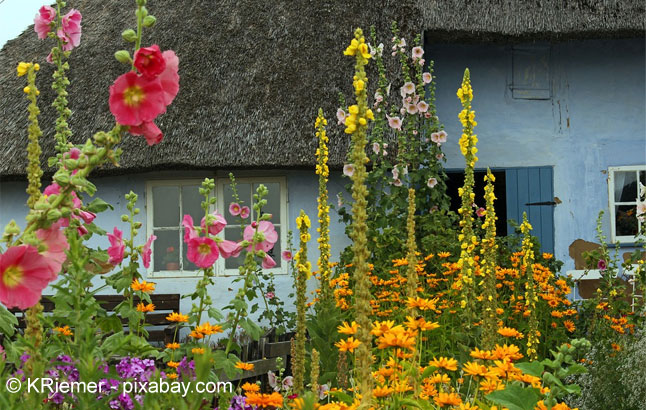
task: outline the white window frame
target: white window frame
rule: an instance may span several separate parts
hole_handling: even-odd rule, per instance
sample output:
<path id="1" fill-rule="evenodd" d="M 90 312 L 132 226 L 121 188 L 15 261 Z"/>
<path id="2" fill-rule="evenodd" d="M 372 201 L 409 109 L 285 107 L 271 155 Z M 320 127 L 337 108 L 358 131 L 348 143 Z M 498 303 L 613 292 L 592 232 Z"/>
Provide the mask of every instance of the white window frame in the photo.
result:
<path id="1" fill-rule="evenodd" d="M 262 184 L 273 183 L 280 183 L 280 221 L 281 232 L 279 238 L 282 250 L 287 249 L 287 231 L 289 230 L 287 181 L 285 176 L 273 177 L 249 177 L 236 178 L 236 183 Z M 184 179 L 163 179 L 146 181 L 146 238 L 153 234 L 154 230 L 153 221 L 154 206 L 153 201 L 153 187 L 162 186 L 202 185 L 204 178 L 186 178 Z M 216 194 L 217 200 L 215 208 L 212 204 L 208 212 L 212 212 L 217 209 L 228 221 L 232 218 L 224 204 L 224 187 L 230 184 L 230 180 L 226 177 L 215 178 L 216 184 Z M 201 277 L 200 271 L 169 271 L 163 270 L 155 272 L 153 262 L 147 270 L 147 278 L 184 278 Z M 239 269 L 225 269 L 224 258 L 219 257 L 214 266 L 216 276 L 239 276 Z M 282 261 L 280 268 L 265 270 L 276 274 L 288 274 L 288 264 Z M 180 236 L 180 250 L 179 254 L 180 264 L 183 257 L 183 249 L 185 245 Z M 152 243 L 153 260 L 154 258 L 155 242 Z M 224 239 L 224 229 L 218 236 Z M 280 259 L 280 254 L 275 256 Z M 181 200 L 181 188 L 180 190 L 180 202 Z M 180 228 L 180 233 L 184 231 Z"/>
<path id="2" fill-rule="evenodd" d="M 639 195 L 639 171 L 646 171 L 646 165 L 636 165 L 632 166 L 624 166 L 608 167 L 608 190 L 611 236 L 611 242 L 628 243 L 635 243 L 637 239 L 637 236 L 621 235 L 616 235 L 616 222 L 615 205 L 636 205 L 639 198 L 636 197 L 634 201 L 630 202 L 615 202 L 615 172 L 627 172 L 634 171 L 637 175 L 637 181 L 638 183 L 636 195 Z M 646 233 L 641 231 L 641 227 L 638 223 L 638 236 Z"/>
<path id="3" fill-rule="evenodd" d="M 279 240 L 283 251 L 288 247 L 287 240 L 287 232 L 289 228 L 288 209 L 289 205 L 288 201 L 287 184 L 285 177 L 236 177 L 236 184 L 259 184 L 278 183 L 280 186 L 280 225 L 280 235 Z M 225 219 L 233 218 L 228 213 L 228 208 L 224 202 L 224 188 L 230 184 L 229 178 L 219 178 L 216 182 L 217 206 L 218 212 L 225 216 Z M 224 258 L 219 258 L 216 262 L 216 269 L 219 276 L 235 276 L 239 275 L 239 269 L 225 269 L 225 262 Z M 265 271 L 270 272 L 276 275 L 288 274 L 288 265 L 285 261 L 281 261 L 281 266 L 278 268 L 266 269 Z M 218 235 L 224 239 L 224 230 Z M 277 258 L 281 258 L 281 255 L 273 255 Z M 251 206 L 251 204 L 243 204 L 246 206 Z"/>

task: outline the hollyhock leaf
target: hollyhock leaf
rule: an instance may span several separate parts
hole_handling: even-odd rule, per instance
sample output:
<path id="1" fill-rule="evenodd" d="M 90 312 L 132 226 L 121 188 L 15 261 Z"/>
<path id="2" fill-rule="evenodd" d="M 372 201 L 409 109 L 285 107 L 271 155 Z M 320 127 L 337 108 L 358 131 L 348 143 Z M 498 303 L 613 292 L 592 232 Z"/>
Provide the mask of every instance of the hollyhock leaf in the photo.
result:
<path id="1" fill-rule="evenodd" d="M 114 207 L 110 204 L 106 202 L 99 198 L 96 198 L 93 200 L 85 206 L 85 209 L 90 212 L 97 213 L 103 212 L 104 211 L 108 209 L 113 210 L 114 210 Z"/>
<path id="2" fill-rule="evenodd" d="M 15 328 L 18 324 L 18 321 L 14 314 L 8 311 L 4 306 L 0 304 L 0 332 L 8 337 L 12 337 L 15 332 Z"/>

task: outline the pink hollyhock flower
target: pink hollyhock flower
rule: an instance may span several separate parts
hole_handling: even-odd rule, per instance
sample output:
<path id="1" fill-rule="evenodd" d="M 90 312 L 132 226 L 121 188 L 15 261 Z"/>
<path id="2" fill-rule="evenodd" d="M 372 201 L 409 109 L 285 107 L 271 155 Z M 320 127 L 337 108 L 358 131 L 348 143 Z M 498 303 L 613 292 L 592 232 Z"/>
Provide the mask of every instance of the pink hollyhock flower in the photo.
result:
<path id="1" fill-rule="evenodd" d="M 208 232 L 212 235 L 216 235 L 222 231 L 226 226 L 227 222 L 223 216 L 216 211 L 212 215 L 214 218 L 209 226 Z M 201 227 L 204 229 L 206 226 L 206 220 L 203 216 L 201 223 Z"/>
<path id="2" fill-rule="evenodd" d="M 268 383 L 275 391 L 279 391 L 279 389 L 277 385 L 277 377 L 275 373 L 270 370 L 267 374 L 268 378 Z"/>
<path id="3" fill-rule="evenodd" d="M 166 66 L 163 72 L 158 77 L 162 86 L 164 98 L 164 102 L 166 106 L 170 104 L 178 93 L 179 87 L 179 78 L 178 72 L 179 60 L 173 50 L 167 50 L 162 53 Z"/>
<path id="4" fill-rule="evenodd" d="M 402 97 L 406 97 L 407 95 L 412 94 L 415 92 L 415 86 L 413 82 L 407 82 L 402 86 L 401 90 L 401 93 Z"/>
<path id="5" fill-rule="evenodd" d="M 420 113 L 424 113 L 428 110 L 429 106 L 425 101 L 421 101 L 417 103 L 417 108 Z"/>
<path id="6" fill-rule="evenodd" d="M 206 237 L 194 237 L 189 240 L 188 245 L 187 258 L 197 266 L 201 268 L 207 268 L 212 266 L 219 257 L 219 253 L 217 245 L 213 239 Z"/>
<path id="7" fill-rule="evenodd" d="M 264 269 L 270 269 L 276 266 L 276 262 L 267 254 L 263 259 L 261 265 Z"/>
<path id="8" fill-rule="evenodd" d="M 160 81 L 147 79 L 131 71 L 118 77 L 110 87 L 110 93 L 109 102 L 110 110 L 115 117 L 117 122 L 123 125 L 139 126 L 144 122 L 153 121 L 158 115 L 164 112 L 166 106 L 164 92 Z"/>
<path id="9" fill-rule="evenodd" d="M 274 298 L 275 297 L 275 293 L 273 292 L 267 292 L 265 295 L 268 300 L 270 300 Z"/>
<path id="10" fill-rule="evenodd" d="M 82 15 L 77 9 L 71 9 L 67 14 L 62 17 L 62 27 L 58 30 L 57 35 L 63 42 L 63 51 L 69 51 L 76 47 L 78 47 L 80 43 L 81 31 L 81 25 Z"/>
<path id="11" fill-rule="evenodd" d="M 229 213 L 233 216 L 237 216 L 240 214 L 241 210 L 241 208 L 239 204 L 237 203 L 231 203 L 229 207 Z"/>
<path id="12" fill-rule="evenodd" d="M 394 129 L 399 130 L 401 130 L 402 124 L 402 122 L 400 118 L 398 117 L 391 117 L 387 116 L 389 126 Z"/>
<path id="13" fill-rule="evenodd" d="M 412 48 L 412 58 L 415 60 L 422 58 L 424 51 L 422 48 L 422 47 L 417 46 Z"/>
<path id="14" fill-rule="evenodd" d="M 129 132 L 133 135 L 139 136 L 143 135 L 148 145 L 151 146 L 155 145 L 161 142 L 163 138 L 163 133 L 154 122 L 150 121 L 146 121 L 137 126 L 129 126 Z"/>
<path id="15" fill-rule="evenodd" d="M 182 225 L 185 229 L 184 237 L 183 239 L 185 243 L 187 243 L 193 238 L 198 236 L 194 226 L 193 218 L 188 214 L 183 216 Z"/>
<path id="16" fill-rule="evenodd" d="M 292 376 L 288 376 L 284 378 L 282 382 L 282 386 L 284 390 L 289 390 L 292 386 L 293 388 L 293 378 Z"/>
<path id="17" fill-rule="evenodd" d="M 392 175 L 394 180 L 399 179 L 399 169 L 396 167 L 395 166 L 392 170 Z"/>
<path id="18" fill-rule="evenodd" d="M 35 305 L 40 299 L 43 290 L 49 283 L 55 275 L 52 271 L 49 263 L 46 257 L 38 253 L 38 249 L 30 245 L 21 245 L 8 248 L 5 253 L 0 255 L 0 300 L 7 308 L 17 307 L 23 310 Z"/>
<path id="19" fill-rule="evenodd" d="M 402 181 L 400 179 L 396 179 L 392 182 L 394 186 L 402 186 Z"/>
<path id="20" fill-rule="evenodd" d="M 240 217 L 244 219 L 248 218 L 250 215 L 250 208 L 247 206 L 243 206 L 240 210 Z"/>
<path id="21" fill-rule="evenodd" d="M 431 82 L 432 80 L 432 75 L 428 72 L 424 72 L 422 75 L 422 79 L 425 84 L 427 84 Z"/>
<path id="22" fill-rule="evenodd" d="M 406 107 L 407 112 L 412 115 L 417 114 L 418 110 L 418 109 L 417 105 L 410 103 L 412 104 L 407 104 Z"/>
<path id="23" fill-rule="evenodd" d="M 425 59 L 421 58 L 423 59 L 419 59 L 418 61 L 418 64 L 423 67 L 425 63 Z"/>
<path id="24" fill-rule="evenodd" d="M 292 252 L 288 251 L 290 250 L 286 250 L 281 253 L 281 255 L 282 259 L 288 262 L 292 260 L 293 258 Z"/>
<path id="25" fill-rule="evenodd" d="M 432 177 L 430 178 L 429 178 L 427 182 L 427 186 L 432 189 L 433 188 L 438 184 L 438 182 L 436 178 Z"/>
<path id="26" fill-rule="evenodd" d="M 66 259 L 66 255 L 65 251 L 69 249 L 69 245 L 66 237 L 62 229 L 63 221 L 60 221 L 53 224 L 47 229 L 39 229 L 35 232 L 37 237 L 45 248 L 41 253 L 47 260 L 51 269 L 52 273 L 51 281 L 55 280 L 58 274 L 61 270 L 62 266 Z"/>
<path id="27" fill-rule="evenodd" d="M 601 259 L 598 262 L 597 269 L 602 270 L 600 271 L 605 271 L 607 269 L 607 265 L 605 260 Z"/>
<path id="28" fill-rule="evenodd" d="M 124 233 L 115 227 L 113 228 L 113 234 L 108 233 L 107 236 L 110 243 L 110 246 L 107 251 L 109 258 L 108 263 L 116 266 L 121 263 L 124 257 L 125 245 L 122 234 Z"/>
<path id="29" fill-rule="evenodd" d="M 431 140 L 438 145 L 442 145 L 441 144 L 446 142 L 447 140 L 447 134 L 444 130 L 437 132 L 431 134 Z"/>
<path id="30" fill-rule="evenodd" d="M 636 212 L 637 216 L 640 216 L 646 214 L 646 202 L 642 201 L 638 202 L 637 203 L 637 207 Z"/>
<path id="31" fill-rule="evenodd" d="M 375 104 L 377 104 L 383 101 L 384 98 L 382 94 L 378 91 L 376 91 L 374 96 L 375 100 Z"/>
<path id="32" fill-rule="evenodd" d="M 227 240 L 222 240 L 218 242 L 217 241 L 217 245 L 221 254 L 223 258 L 236 257 L 241 253 L 242 247 L 239 243 L 233 241 Z"/>
<path id="33" fill-rule="evenodd" d="M 140 73 L 146 77 L 151 78 L 157 77 L 159 75 L 166 69 L 166 62 L 162 54 L 158 45 L 155 44 L 149 47 L 143 47 L 138 50 L 137 51 L 134 56 L 134 65 Z"/>
<path id="34" fill-rule="evenodd" d="M 264 240 L 257 244 L 256 245 L 255 250 L 260 250 L 267 252 L 273 248 L 278 239 L 278 235 L 273 224 L 268 221 L 260 221 L 259 223 L 255 223 L 246 226 L 243 232 L 243 239 L 247 241 L 251 242 L 256 231 L 256 226 L 258 232 L 263 234 Z M 249 244 L 248 250 L 252 251 L 252 246 Z"/>
<path id="35" fill-rule="evenodd" d="M 47 38 L 47 34 L 51 31 L 51 23 L 55 19 L 57 14 L 55 9 L 49 6 L 43 6 L 39 9 L 39 13 L 35 16 L 34 21 L 34 29 L 37 34 L 39 39 L 43 39 Z"/>
<path id="36" fill-rule="evenodd" d="M 444 158 L 444 154 L 442 153 L 438 153 L 440 154 L 436 154 L 436 159 L 438 160 L 442 160 Z"/>
<path id="37" fill-rule="evenodd" d="M 479 207 L 476 211 L 476 215 L 479 217 L 481 217 L 485 216 L 486 212 L 486 211 L 483 207 Z"/>
<path id="38" fill-rule="evenodd" d="M 348 177 L 352 177 L 355 171 L 355 168 L 353 164 L 345 164 L 343 167 L 343 174 L 347 176 Z"/>
<path id="39" fill-rule="evenodd" d="M 372 148 L 374 153 L 379 155 L 380 147 L 379 143 L 376 142 L 372 144 Z"/>
<path id="40" fill-rule="evenodd" d="M 343 109 L 339 108 L 336 114 L 339 126 L 340 125 L 344 125 L 347 115 L 345 111 Z"/>
<path id="41" fill-rule="evenodd" d="M 143 247 L 142 252 L 142 261 L 145 268 L 149 268 L 150 266 L 151 257 L 152 251 L 151 246 L 153 241 L 157 239 L 156 235 L 151 235 Z"/>

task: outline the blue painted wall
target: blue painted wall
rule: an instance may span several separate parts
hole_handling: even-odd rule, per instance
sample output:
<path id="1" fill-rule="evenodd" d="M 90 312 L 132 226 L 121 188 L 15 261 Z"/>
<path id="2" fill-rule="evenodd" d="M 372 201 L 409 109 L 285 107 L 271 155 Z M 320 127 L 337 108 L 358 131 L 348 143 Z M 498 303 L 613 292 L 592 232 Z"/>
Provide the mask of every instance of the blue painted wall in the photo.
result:
<path id="1" fill-rule="evenodd" d="M 474 92 L 473 106 L 476 113 L 479 156 L 478 168 L 552 166 L 554 174 L 554 195 L 563 202 L 554 208 L 555 244 L 556 257 L 564 261 L 563 271 L 575 268 L 567 248 L 576 239 L 595 241 L 596 218 L 600 210 L 606 210 L 603 227 L 609 238 L 607 170 L 611 166 L 646 164 L 646 128 L 645 47 L 643 39 L 573 41 L 552 44 L 549 61 L 551 98 L 546 100 L 513 99 L 510 87 L 512 79 L 512 50 L 510 45 L 484 45 L 426 44 L 426 52 L 435 62 L 436 97 L 440 120 L 444 123 L 450 139 L 444 147 L 447 158 L 447 168 L 464 168 L 464 160 L 457 145 L 461 130 L 457 115 L 461 108 L 455 93 L 461 82 L 465 66 L 469 68 Z"/>

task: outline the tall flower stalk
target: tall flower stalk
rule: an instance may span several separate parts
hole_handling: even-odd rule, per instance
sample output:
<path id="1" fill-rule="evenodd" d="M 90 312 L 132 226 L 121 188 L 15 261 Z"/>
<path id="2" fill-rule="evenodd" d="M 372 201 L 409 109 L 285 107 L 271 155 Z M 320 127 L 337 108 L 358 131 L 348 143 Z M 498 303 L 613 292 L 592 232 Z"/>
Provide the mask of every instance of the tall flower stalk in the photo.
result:
<path id="1" fill-rule="evenodd" d="M 482 226 L 485 231 L 485 237 L 482 241 L 482 272 L 484 275 L 482 290 L 483 303 L 481 344 L 484 349 L 493 349 L 497 338 L 496 310 L 497 306 L 496 275 L 496 257 L 498 245 L 496 243 L 496 222 L 497 218 L 494 207 L 495 196 L 493 183 L 496 179 L 489 169 L 487 169 L 485 192 L 486 209 L 485 214 L 485 220 Z"/>
<path id="2" fill-rule="evenodd" d="M 319 252 L 318 268 L 321 290 L 320 299 L 322 304 L 326 304 L 331 298 L 331 290 L 329 285 L 330 269 L 329 263 L 330 255 L 329 222 L 330 224 L 327 183 L 329 178 L 328 156 L 329 154 L 327 143 L 330 141 L 326 134 L 326 129 L 327 121 L 323 115 L 322 109 L 319 109 L 318 116 L 315 123 L 316 133 L 319 142 L 319 146 L 316 152 L 317 161 L 316 170 L 316 174 L 319 175 L 319 194 L 317 200 L 318 206 L 319 238 L 317 239 Z"/>
<path id="3" fill-rule="evenodd" d="M 297 394 L 302 394 L 304 390 L 305 360 L 306 315 L 306 283 L 311 271 L 311 265 L 307 258 L 307 243 L 310 239 L 309 229 L 310 227 L 310 219 L 302 209 L 296 222 L 300 235 L 300 244 L 299 251 L 296 256 L 297 271 L 296 294 L 296 307 L 297 311 L 296 324 L 296 332 L 294 344 L 293 366 L 294 390 Z"/>
<path id="4" fill-rule="evenodd" d="M 367 105 L 367 80 L 365 68 L 371 56 L 362 31 L 359 27 L 355 32 L 355 37 L 345 51 L 345 55 L 354 56 L 356 61 L 353 85 L 357 104 L 348 107 L 349 115 L 345 121 L 346 128 L 344 132 L 351 135 L 352 143 L 350 158 L 354 166 L 352 193 L 354 201 L 352 208 L 352 215 L 353 219 L 351 232 L 354 274 L 354 311 L 359 328 L 357 334 L 357 338 L 361 343 L 356 352 L 357 368 L 356 380 L 361 398 L 359 409 L 363 410 L 370 407 L 372 400 L 371 370 L 372 358 L 370 349 L 371 343 L 371 322 L 370 317 L 372 310 L 370 302 L 372 298 L 370 290 L 367 238 L 367 215 L 366 211 L 367 203 L 366 198 L 368 194 L 365 184 L 365 180 L 367 175 L 365 165 L 368 160 L 365 150 L 367 139 L 367 132 L 368 120 L 374 120 L 374 115 Z"/>
<path id="5" fill-rule="evenodd" d="M 523 222 L 520 227 L 523 236 L 522 243 L 522 269 L 526 275 L 525 286 L 525 311 L 529 313 L 528 323 L 529 323 L 527 335 L 527 358 L 530 360 L 538 360 L 537 350 L 539 342 L 538 335 L 538 319 L 536 309 L 536 304 L 538 301 L 538 297 L 536 293 L 535 282 L 533 272 L 533 266 L 535 258 L 534 252 L 532 247 L 530 231 L 533 229 L 529 223 L 525 211 L 523 214 Z"/>
<path id="6" fill-rule="evenodd" d="M 28 138 L 29 142 L 27 149 L 28 157 L 27 173 L 28 181 L 28 187 L 26 191 L 29 196 L 27 203 L 31 210 L 40 197 L 41 178 L 43 173 L 40 164 L 40 156 L 42 152 L 41 148 L 39 144 L 39 139 L 42 134 L 38 121 L 38 117 L 40 111 L 37 105 L 37 97 L 40 93 L 35 84 L 36 73 L 40 68 L 39 64 L 27 63 L 21 62 L 17 68 L 18 76 L 27 75 L 27 85 L 24 90 L 30 103 L 28 108 L 29 116 Z"/>
<path id="7" fill-rule="evenodd" d="M 473 191 L 474 182 L 474 168 L 477 161 L 476 152 L 477 135 L 473 134 L 473 129 L 477 124 L 475 120 L 475 113 L 472 109 L 471 103 L 473 98 L 473 93 L 470 81 L 470 73 L 466 68 L 461 87 L 457 90 L 457 95 L 461 102 L 463 109 L 458 116 L 463 127 L 463 132 L 459 141 L 459 145 L 466 162 L 464 185 L 458 191 L 461 198 L 461 207 L 458 211 L 461 217 L 460 224 L 461 232 L 458 236 L 461 245 L 460 257 L 458 263 L 461 273 L 461 307 L 464 311 L 465 325 L 469 329 L 473 325 L 475 310 L 475 248 L 478 241 L 473 229 L 474 220 L 473 213 L 473 207 L 475 195 Z"/>
<path id="8" fill-rule="evenodd" d="M 417 247 L 415 235 L 415 190 L 411 187 L 408 191 L 408 208 L 407 227 L 408 231 L 407 246 L 407 298 L 417 298 L 418 277 L 417 272 Z M 416 313 L 412 307 L 408 309 L 412 309 L 411 316 L 416 316 Z"/>

